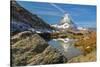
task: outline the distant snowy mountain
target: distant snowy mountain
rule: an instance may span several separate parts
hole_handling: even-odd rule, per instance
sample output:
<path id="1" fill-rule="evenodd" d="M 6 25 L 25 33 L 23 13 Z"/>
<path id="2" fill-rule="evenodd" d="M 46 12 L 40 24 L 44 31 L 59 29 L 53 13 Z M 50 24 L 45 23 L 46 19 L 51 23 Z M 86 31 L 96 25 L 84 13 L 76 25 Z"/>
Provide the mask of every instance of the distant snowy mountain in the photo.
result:
<path id="1" fill-rule="evenodd" d="M 55 24 L 51 26 L 57 29 L 55 30 L 60 30 L 64 31 L 69 29 L 73 30 L 77 30 L 77 26 L 74 24 L 69 16 L 70 15 L 66 13 L 61 19 L 61 20 L 59 24 Z"/>
<path id="2" fill-rule="evenodd" d="M 84 31 L 89 29 L 82 27 L 77 27 L 78 30 L 84 30 Z"/>
<path id="3" fill-rule="evenodd" d="M 61 19 L 60 24 L 66 24 L 64 23 L 72 24 L 72 21 L 70 17 L 69 18 L 69 14 L 65 13 L 63 17 Z"/>

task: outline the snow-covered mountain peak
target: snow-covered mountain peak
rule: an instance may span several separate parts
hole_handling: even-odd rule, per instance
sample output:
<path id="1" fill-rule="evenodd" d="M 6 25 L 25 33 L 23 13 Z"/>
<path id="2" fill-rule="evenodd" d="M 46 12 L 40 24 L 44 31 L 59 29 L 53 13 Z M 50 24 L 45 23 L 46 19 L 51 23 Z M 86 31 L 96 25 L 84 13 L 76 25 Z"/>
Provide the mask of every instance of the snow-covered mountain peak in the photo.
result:
<path id="1" fill-rule="evenodd" d="M 76 25 L 72 22 L 72 20 L 69 15 L 68 13 L 65 13 L 63 17 L 62 16 L 61 20 L 59 24 L 51 25 L 54 27 L 58 30 L 64 30 L 71 29 L 76 30 L 77 29 Z"/>
<path id="2" fill-rule="evenodd" d="M 60 24 L 62 24 L 66 23 L 71 24 L 72 22 L 70 17 L 69 14 L 65 13 L 60 22 Z"/>

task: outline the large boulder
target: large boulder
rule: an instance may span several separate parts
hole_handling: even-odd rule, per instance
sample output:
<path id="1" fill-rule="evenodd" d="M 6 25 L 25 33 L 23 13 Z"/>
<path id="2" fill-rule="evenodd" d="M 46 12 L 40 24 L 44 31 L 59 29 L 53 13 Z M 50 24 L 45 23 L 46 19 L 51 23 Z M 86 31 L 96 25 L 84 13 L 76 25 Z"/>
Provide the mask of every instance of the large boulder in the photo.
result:
<path id="1" fill-rule="evenodd" d="M 35 56 L 30 60 L 29 61 L 29 65 L 33 65 L 34 63 L 34 65 L 41 64 L 57 64 L 66 62 L 67 60 L 62 54 L 58 52 L 59 51 L 50 46 L 48 46 L 43 52 L 43 53 L 38 54 Z M 39 58 L 39 59 L 38 60 L 38 58 Z"/>
<path id="2" fill-rule="evenodd" d="M 51 46 L 41 37 L 37 34 L 31 34 L 31 32 L 21 32 L 21 33 L 14 35 L 16 36 L 11 37 L 12 41 L 14 41 L 11 45 L 11 55 L 12 53 L 11 57 L 12 65 L 15 66 L 31 65 L 44 64 L 51 64 L 62 63 L 67 62 L 67 59 L 56 49 Z M 29 34 L 31 35 L 28 35 Z"/>

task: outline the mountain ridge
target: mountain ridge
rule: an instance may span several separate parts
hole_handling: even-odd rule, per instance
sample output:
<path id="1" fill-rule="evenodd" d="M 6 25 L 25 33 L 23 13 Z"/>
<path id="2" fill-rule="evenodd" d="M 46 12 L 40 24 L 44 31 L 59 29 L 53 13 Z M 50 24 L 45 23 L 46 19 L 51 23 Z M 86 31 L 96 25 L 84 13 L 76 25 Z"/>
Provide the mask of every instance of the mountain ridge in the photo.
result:
<path id="1" fill-rule="evenodd" d="M 31 30 L 31 28 L 35 29 L 39 31 L 43 30 L 47 30 L 45 31 L 50 30 L 51 32 L 52 28 L 52 27 L 39 17 L 35 14 L 33 14 L 21 6 L 15 1 L 13 1 L 15 0 L 11 1 L 11 7 L 10 5 L 11 9 L 11 19 L 10 17 L 11 20 L 11 24 L 10 22 L 11 26 L 11 31 L 14 32 L 16 31 L 12 29 L 16 29 L 18 31 L 22 31 L 29 30 L 29 27 Z M 25 30 L 24 28 L 25 26 Z M 18 25 L 19 25 L 19 26 L 18 27 Z M 20 29 L 20 27 L 21 27 L 21 28 Z"/>

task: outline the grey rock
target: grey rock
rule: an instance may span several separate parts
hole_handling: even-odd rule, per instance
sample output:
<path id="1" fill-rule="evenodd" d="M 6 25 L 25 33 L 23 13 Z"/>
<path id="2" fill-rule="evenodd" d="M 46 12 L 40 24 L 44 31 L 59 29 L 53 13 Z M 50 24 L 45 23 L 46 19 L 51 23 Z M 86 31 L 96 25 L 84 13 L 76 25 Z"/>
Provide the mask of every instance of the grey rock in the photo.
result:
<path id="1" fill-rule="evenodd" d="M 51 46 L 41 37 L 37 34 L 32 34 L 29 32 L 25 32 L 27 33 L 23 32 L 23 33 L 24 34 L 20 33 L 21 35 L 17 37 L 16 36 L 20 34 L 15 35 L 15 36 L 14 40 L 15 39 L 17 38 L 18 40 L 14 43 L 13 44 L 12 46 L 11 44 L 11 57 L 12 65 L 15 66 L 20 66 L 31 65 L 46 64 L 54 64 L 67 62 L 67 59 L 56 49 Z M 28 33 L 32 35 L 28 36 L 27 37 L 26 33 L 28 34 Z M 22 36 L 23 34 L 24 36 L 24 37 Z M 19 37 L 20 39 L 18 39 Z"/>
<path id="2" fill-rule="evenodd" d="M 44 53 L 38 54 L 32 58 L 32 59 L 28 61 L 30 63 L 27 65 L 31 65 L 44 64 L 58 64 L 67 62 L 67 58 L 66 58 L 56 49 L 50 46 L 49 46 L 42 52 Z M 38 60 L 38 58 L 39 58 L 39 59 Z"/>

